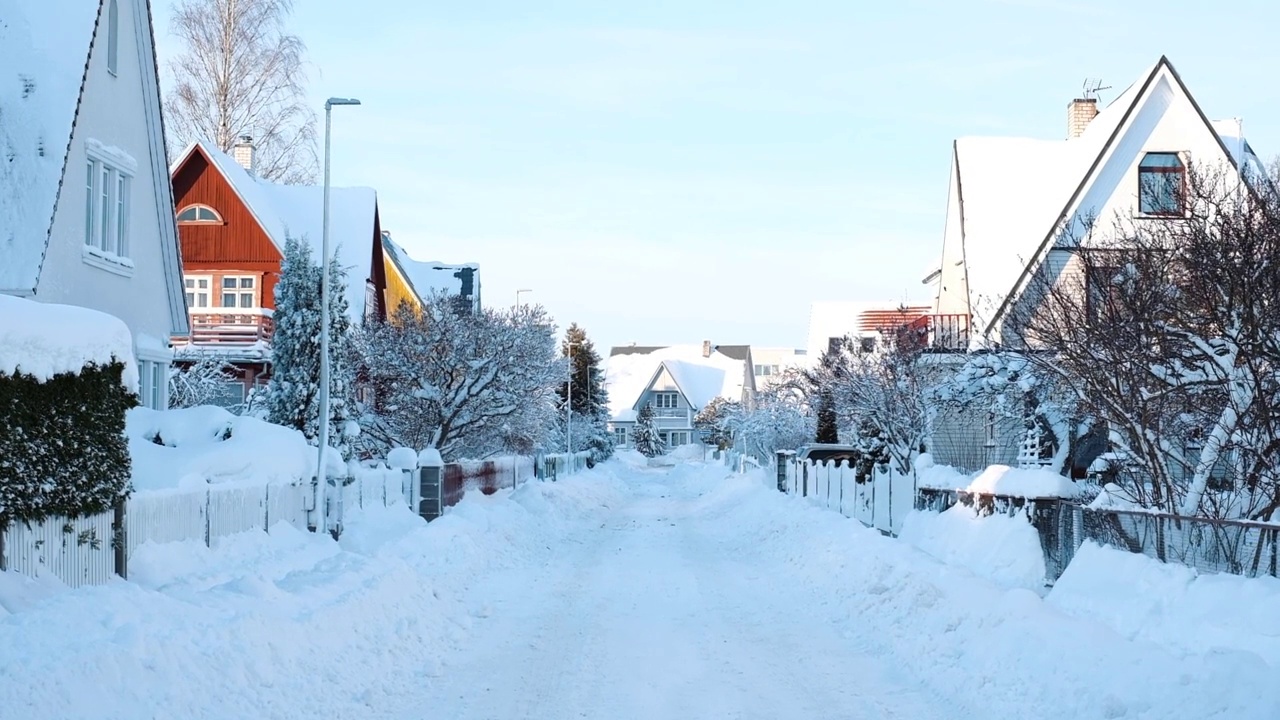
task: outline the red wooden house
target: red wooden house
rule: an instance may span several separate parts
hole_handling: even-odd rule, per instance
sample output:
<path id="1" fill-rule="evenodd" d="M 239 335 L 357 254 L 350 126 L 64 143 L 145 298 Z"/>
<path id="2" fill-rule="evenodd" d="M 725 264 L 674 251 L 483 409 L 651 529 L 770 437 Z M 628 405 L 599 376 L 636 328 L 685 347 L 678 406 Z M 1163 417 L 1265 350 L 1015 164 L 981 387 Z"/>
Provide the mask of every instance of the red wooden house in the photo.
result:
<path id="1" fill-rule="evenodd" d="M 240 403 L 251 388 L 269 379 L 275 287 L 280 275 L 286 237 L 302 238 L 312 246 L 312 258 L 319 261 L 322 240 L 323 190 L 321 186 L 286 186 L 263 181 L 253 174 L 253 147 L 247 141 L 235 148 L 235 159 L 204 143 L 191 144 L 170 167 L 182 254 L 183 276 L 191 328 L 190 338 L 173 338 L 178 361 L 191 361 L 205 354 L 215 354 L 239 370 L 239 378 L 230 379 L 225 405 Z M 381 231 L 375 190 L 368 188 L 330 188 L 330 240 L 333 259 L 347 269 L 346 301 L 353 324 L 359 324 L 368 316 L 383 316 L 385 276 L 382 265 Z"/>

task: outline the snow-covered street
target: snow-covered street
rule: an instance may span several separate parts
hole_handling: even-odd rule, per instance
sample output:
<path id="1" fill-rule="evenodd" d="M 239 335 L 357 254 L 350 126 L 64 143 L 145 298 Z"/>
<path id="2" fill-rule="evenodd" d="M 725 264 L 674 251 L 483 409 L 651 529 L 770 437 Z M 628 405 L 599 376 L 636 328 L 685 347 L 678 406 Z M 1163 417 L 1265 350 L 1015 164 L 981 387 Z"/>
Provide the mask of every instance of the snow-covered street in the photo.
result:
<path id="1" fill-rule="evenodd" d="M 771 490 L 762 474 L 732 475 L 724 467 L 693 462 L 646 468 L 629 454 L 596 470 L 555 483 L 533 483 L 489 497 L 476 494 L 428 527 L 399 506 L 355 516 L 339 544 L 282 527 L 272 534 L 239 536 L 213 550 L 180 544 L 147 547 L 135 564 L 132 582 L 58 592 L 9 574 L 0 583 L 0 718 L 305 718 L 610 718 L 1259 718 L 1280 717 L 1280 690 L 1274 682 L 1275 623 L 1261 618 L 1257 648 L 1194 646 L 1191 634 L 1131 618 L 1121 633 L 1084 603 L 995 584 L 957 566 L 943 565 L 910 545 Z"/>

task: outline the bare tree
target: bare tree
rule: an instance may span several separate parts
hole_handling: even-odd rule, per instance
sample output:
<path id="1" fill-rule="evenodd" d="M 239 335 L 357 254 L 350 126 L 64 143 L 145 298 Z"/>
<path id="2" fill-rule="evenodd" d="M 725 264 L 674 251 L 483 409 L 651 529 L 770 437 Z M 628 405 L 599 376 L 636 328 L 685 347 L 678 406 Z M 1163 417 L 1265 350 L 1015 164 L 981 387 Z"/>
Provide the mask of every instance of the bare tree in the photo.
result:
<path id="1" fill-rule="evenodd" d="M 298 37 L 286 32 L 285 21 L 292 9 L 292 0 L 182 0 L 175 7 L 170 31 L 185 44 L 185 49 L 168 63 L 173 85 L 164 102 L 171 153 L 197 139 L 211 142 L 228 153 L 243 135 L 255 142 L 254 172 L 264 179 L 289 184 L 313 183 L 317 168 L 316 117 L 306 103 L 305 45 Z"/>
<path id="2" fill-rule="evenodd" d="M 1276 375 L 1280 359 L 1280 203 L 1265 179 L 1246 188 L 1222 172 L 1192 168 L 1180 192 L 1183 211 L 1163 217 L 1118 220 L 1108 231 L 1093 224 L 1064 270 L 1055 275 L 1042 268 L 1012 321 L 1024 343 L 1048 351 L 1028 355 L 1040 371 L 1056 375 L 1074 393 L 1080 409 L 1106 423 L 1120 469 L 1116 479 L 1136 503 L 1172 512 L 1253 518 L 1268 517 L 1280 507 L 1280 444 L 1276 440 L 1280 422 Z"/>

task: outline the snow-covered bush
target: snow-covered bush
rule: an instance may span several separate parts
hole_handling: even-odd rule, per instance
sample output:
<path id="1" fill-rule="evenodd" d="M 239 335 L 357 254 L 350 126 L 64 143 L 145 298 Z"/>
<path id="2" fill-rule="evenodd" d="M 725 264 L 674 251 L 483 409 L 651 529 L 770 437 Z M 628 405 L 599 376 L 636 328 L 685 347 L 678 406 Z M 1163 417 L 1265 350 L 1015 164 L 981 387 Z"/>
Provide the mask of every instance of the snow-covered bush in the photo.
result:
<path id="1" fill-rule="evenodd" d="M 203 354 L 184 367 L 175 366 L 169 371 L 169 408 L 186 408 L 214 404 L 225 395 L 228 381 L 237 377 L 235 368 L 219 356 L 212 354 Z"/>
<path id="2" fill-rule="evenodd" d="M 51 515 L 74 516 L 93 514 L 107 510 L 129 493 L 131 463 L 124 431 L 126 411 L 137 404 L 137 396 L 121 382 L 125 364 L 117 360 L 106 365 L 88 364 L 77 373 L 62 372 L 43 380 L 21 371 L 11 374 L 0 368 L 0 481 L 0 526 L 5 519 L 38 520 Z"/>

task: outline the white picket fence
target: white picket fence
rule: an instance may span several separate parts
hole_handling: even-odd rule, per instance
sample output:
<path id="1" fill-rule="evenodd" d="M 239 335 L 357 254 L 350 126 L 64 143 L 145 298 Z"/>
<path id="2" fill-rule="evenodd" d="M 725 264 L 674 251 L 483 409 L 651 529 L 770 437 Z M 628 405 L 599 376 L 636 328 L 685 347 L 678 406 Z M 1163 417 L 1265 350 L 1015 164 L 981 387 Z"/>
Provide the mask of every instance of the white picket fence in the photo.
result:
<path id="1" fill-rule="evenodd" d="M 857 483 L 855 470 L 844 462 L 819 462 L 790 460 L 787 464 L 787 489 L 790 494 L 805 498 L 820 506 L 837 511 L 866 525 L 893 535 L 898 534 L 907 515 L 915 507 L 916 479 L 914 473 L 903 474 L 889 466 L 879 464 L 866 482 Z"/>
<path id="2" fill-rule="evenodd" d="M 313 484 L 301 481 L 293 484 L 238 486 L 212 486 L 196 490 L 167 490 L 135 494 L 126 501 L 123 517 L 125 553 L 116 553 L 114 511 L 73 519 L 54 517 L 38 523 L 13 522 L 0 533 L 0 567 L 32 576 L 51 574 L 73 587 L 107 582 L 139 547 L 148 542 L 199 541 L 210 547 L 220 538 L 249 531 L 264 531 L 281 522 L 306 531 L 308 510 L 313 504 Z M 416 472 L 363 467 L 343 484 L 341 493 L 332 493 L 331 515 L 341 521 L 342 513 L 355 508 L 386 506 L 410 502 Z"/>

